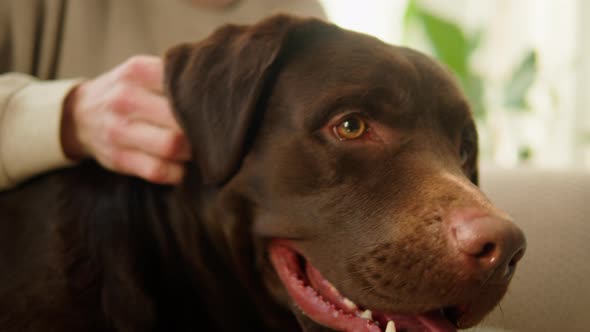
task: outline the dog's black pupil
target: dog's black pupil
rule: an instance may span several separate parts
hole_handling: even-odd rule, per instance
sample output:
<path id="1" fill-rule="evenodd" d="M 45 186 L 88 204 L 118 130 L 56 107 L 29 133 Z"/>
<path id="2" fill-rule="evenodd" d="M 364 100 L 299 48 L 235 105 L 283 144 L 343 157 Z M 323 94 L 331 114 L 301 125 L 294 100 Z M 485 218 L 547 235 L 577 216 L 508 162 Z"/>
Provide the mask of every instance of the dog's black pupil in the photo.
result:
<path id="1" fill-rule="evenodd" d="M 354 133 L 360 130 L 361 126 L 360 121 L 357 119 L 353 118 L 346 120 L 343 124 L 343 126 L 348 133 Z"/>

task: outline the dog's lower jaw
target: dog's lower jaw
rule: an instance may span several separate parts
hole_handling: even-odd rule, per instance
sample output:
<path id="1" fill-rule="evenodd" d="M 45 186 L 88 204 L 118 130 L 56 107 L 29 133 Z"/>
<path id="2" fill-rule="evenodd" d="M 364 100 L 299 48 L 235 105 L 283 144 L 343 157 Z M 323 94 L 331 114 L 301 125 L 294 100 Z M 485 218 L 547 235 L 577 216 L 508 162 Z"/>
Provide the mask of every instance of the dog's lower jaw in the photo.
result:
<path id="1" fill-rule="evenodd" d="M 289 241 L 281 240 L 274 240 L 269 245 L 269 253 L 271 261 L 278 275 L 292 300 L 294 310 L 299 320 L 305 322 L 306 326 L 321 325 L 340 331 L 369 332 L 396 332 L 396 325 L 404 331 L 455 332 L 456 328 L 440 309 L 421 313 L 409 314 L 390 313 L 367 310 L 361 308 L 345 297 L 327 280 L 302 256 L 289 245 Z M 309 319 L 303 319 L 305 315 Z M 313 319 L 313 323 L 308 321 Z"/>

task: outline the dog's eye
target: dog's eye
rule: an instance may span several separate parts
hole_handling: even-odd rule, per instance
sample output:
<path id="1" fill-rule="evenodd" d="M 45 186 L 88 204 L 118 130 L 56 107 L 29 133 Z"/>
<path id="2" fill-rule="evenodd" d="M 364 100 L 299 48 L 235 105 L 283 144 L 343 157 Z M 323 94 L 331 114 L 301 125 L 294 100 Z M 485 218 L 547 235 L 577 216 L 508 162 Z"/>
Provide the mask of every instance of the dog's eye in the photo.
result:
<path id="1" fill-rule="evenodd" d="M 347 117 L 335 126 L 333 128 L 334 134 L 341 140 L 345 140 L 356 139 L 360 137 L 367 131 L 367 127 L 365 121 L 357 115 L 352 115 Z"/>

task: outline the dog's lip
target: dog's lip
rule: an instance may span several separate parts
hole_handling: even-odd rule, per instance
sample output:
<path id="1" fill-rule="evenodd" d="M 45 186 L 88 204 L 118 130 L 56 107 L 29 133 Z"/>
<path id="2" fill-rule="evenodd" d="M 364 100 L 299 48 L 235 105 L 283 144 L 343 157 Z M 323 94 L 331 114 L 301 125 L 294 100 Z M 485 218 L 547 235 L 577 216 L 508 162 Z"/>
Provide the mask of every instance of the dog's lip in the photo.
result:
<path id="1" fill-rule="evenodd" d="M 321 276 L 320 272 L 307 261 L 303 269 L 300 261 L 304 257 L 292 248 L 287 242 L 280 240 L 273 240 L 269 246 L 269 251 L 271 262 L 289 294 L 302 311 L 315 322 L 335 330 L 345 331 L 374 332 L 391 331 L 388 325 L 391 320 L 399 330 L 408 331 L 453 332 L 457 329 L 445 316 L 442 310 L 434 310 L 426 313 L 412 314 L 381 313 L 368 310 L 364 310 L 345 297 L 327 280 Z M 368 315 L 373 317 L 368 319 Z"/>

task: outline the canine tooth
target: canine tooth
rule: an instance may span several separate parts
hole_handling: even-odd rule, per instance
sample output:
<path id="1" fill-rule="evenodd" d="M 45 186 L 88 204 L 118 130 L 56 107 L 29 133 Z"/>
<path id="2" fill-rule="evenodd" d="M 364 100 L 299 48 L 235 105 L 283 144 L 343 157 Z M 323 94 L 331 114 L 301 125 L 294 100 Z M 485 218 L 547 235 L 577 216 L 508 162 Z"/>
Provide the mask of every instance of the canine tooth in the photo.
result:
<path id="1" fill-rule="evenodd" d="M 372 313 L 371 311 L 367 309 L 368 310 L 363 311 L 360 316 L 361 317 L 368 320 L 372 320 L 373 319 L 372 317 Z"/>
<path id="2" fill-rule="evenodd" d="M 358 308 L 356 304 L 349 299 L 345 297 L 343 301 L 345 306 L 350 310 L 357 310 Z"/>
<path id="3" fill-rule="evenodd" d="M 385 332 L 396 332 L 395 322 L 391 321 L 392 320 L 388 321 Z"/>

